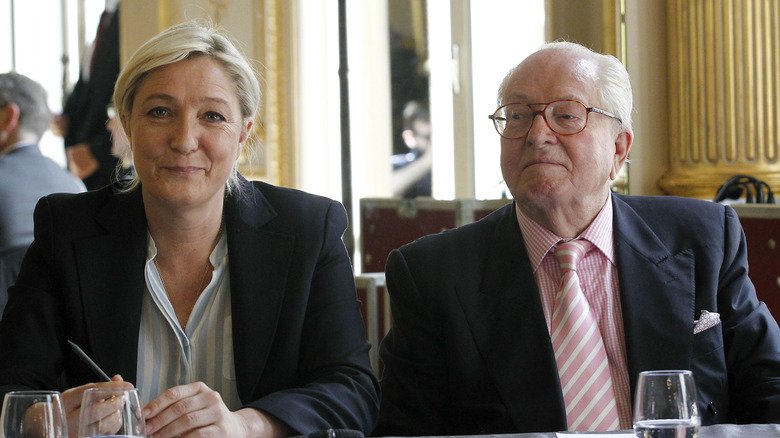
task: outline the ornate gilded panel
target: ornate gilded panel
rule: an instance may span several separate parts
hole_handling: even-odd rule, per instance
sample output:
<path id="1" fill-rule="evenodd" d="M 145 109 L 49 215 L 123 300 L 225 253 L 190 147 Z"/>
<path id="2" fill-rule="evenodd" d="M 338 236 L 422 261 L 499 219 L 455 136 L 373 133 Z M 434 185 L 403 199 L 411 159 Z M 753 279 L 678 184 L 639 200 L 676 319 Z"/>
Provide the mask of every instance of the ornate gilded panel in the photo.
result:
<path id="1" fill-rule="evenodd" d="M 780 26 L 780 3 L 772 1 L 728 0 L 668 0 L 670 93 L 669 98 L 670 124 L 670 168 L 659 183 L 668 194 L 712 199 L 722 183 L 733 174 L 749 174 L 765 181 L 772 187 L 780 187 L 780 163 L 778 159 L 778 143 L 780 136 L 777 105 L 780 100 L 780 37 L 777 31 Z"/>

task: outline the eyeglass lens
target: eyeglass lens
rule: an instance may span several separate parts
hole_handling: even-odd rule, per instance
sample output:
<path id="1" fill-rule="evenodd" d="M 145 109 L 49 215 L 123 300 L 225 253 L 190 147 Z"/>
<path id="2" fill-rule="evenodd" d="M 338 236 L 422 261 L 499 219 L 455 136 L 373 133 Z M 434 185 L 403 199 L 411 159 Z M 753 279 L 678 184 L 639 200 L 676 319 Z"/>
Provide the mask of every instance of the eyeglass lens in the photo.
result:
<path id="1" fill-rule="evenodd" d="M 584 106 L 578 102 L 562 100 L 548 104 L 542 113 L 547 124 L 552 131 L 563 135 L 572 134 L 582 131 L 587 123 L 588 112 Z M 506 105 L 498 110 L 495 116 L 496 127 L 501 135 L 508 138 L 519 138 L 524 136 L 528 133 L 536 115 L 542 109 L 541 105 L 518 104 Z"/>

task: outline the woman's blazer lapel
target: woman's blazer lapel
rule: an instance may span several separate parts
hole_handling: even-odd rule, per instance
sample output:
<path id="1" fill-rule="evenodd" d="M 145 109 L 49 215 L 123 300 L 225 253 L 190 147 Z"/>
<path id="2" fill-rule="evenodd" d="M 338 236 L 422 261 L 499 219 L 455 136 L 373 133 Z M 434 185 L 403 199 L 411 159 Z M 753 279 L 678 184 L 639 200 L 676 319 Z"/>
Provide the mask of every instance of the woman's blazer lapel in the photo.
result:
<path id="1" fill-rule="evenodd" d="M 147 228 L 140 189 L 128 195 L 110 195 L 109 201 L 95 215 L 95 229 L 87 232 L 86 237 L 74 237 L 73 248 L 77 271 L 76 286 L 79 290 L 84 311 L 83 319 L 86 329 L 87 345 L 82 345 L 110 377 L 118 373 L 126 380 L 135 382 L 138 338 L 142 301 L 145 285 L 143 273 L 146 256 L 146 240 Z"/>
<path id="2" fill-rule="evenodd" d="M 278 218 L 275 210 L 257 187 L 247 185 L 253 192 L 242 195 L 240 199 L 228 198 L 225 213 L 229 254 L 234 346 L 234 359 L 240 399 L 246 402 L 254 399 L 253 390 L 257 387 L 267 361 L 281 314 L 285 291 L 296 236 L 278 225 L 283 218 Z"/>

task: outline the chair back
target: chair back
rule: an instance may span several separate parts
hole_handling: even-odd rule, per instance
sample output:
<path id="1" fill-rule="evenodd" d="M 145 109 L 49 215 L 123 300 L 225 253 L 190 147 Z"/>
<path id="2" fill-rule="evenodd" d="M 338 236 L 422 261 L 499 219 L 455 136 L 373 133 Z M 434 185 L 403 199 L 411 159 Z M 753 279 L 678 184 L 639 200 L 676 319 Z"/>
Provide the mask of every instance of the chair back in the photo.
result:
<path id="1" fill-rule="evenodd" d="M 8 300 L 8 288 L 14 284 L 19 273 L 23 258 L 29 245 L 24 245 L 0 250 L 0 318 Z"/>

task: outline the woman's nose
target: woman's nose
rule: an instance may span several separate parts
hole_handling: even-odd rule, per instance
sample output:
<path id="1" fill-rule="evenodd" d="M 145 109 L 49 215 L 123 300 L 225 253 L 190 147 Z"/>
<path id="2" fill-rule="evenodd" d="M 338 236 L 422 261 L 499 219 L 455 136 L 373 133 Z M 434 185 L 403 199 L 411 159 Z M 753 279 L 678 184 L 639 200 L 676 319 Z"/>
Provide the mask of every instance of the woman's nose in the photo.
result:
<path id="1" fill-rule="evenodd" d="M 198 149 L 197 132 L 197 126 L 195 123 L 191 123 L 186 120 L 182 120 L 175 124 L 174 131 L 171 142 L 171 147 L 181 153 L 187 154 Z"/>

